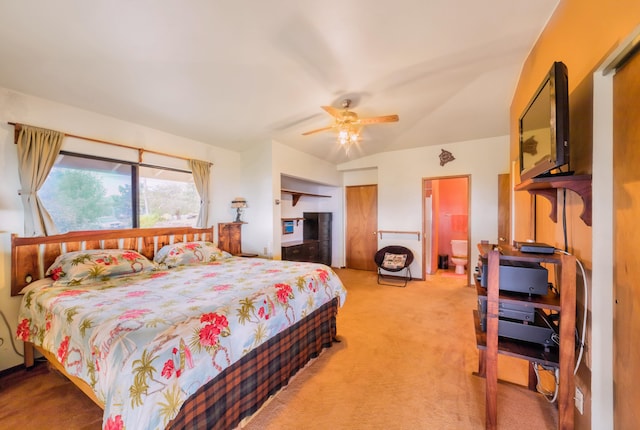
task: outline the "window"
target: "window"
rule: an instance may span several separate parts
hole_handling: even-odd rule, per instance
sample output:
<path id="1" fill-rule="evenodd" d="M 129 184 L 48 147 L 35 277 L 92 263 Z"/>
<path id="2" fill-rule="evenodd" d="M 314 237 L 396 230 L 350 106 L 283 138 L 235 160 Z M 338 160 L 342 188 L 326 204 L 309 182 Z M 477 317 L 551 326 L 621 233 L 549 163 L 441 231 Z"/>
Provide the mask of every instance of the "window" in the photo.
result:
<path id="1" fill-rule="evenodd" d="M 191 173 L 146 166 L 139 166 L 139 211 L 140 227 L 189 226 L 194 226 L 197 220 L 200 204 L 200 199 Z"/>
<path id="2" fill-rule="evenodd" d="M 195 226 L 200 203 L 200 198 L 195 187 L 191 172 L 94 157 L 90 157 L 66 152 L 61 152 L 39 195 L 61 233 L 69 231 L 111 229 L 138 227 Z"/>

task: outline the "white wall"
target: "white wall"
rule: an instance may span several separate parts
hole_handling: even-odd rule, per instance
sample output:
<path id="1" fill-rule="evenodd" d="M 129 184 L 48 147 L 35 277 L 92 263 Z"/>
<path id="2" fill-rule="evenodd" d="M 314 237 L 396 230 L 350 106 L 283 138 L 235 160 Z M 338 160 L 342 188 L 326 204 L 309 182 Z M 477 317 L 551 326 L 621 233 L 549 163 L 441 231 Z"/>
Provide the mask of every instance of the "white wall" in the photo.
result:
<path id="1" fill-rule="evenodd" d="M 338 168 L 345 173 L 345 182 L 355 185 L 369 183 L 375 179 L 378 186 L 378 230 L 413 231 L 422 231 L 422 179 L 458 175 L 470 175 L 470 237 L 472 254 L 469 261 L 470 267 L 475 266 L 478 256 L 475 244 L 482 240 L 497 241 L 498 193 L 498 174 L 509 172 L 509 136 L 502 136 L 493 138 L 477 140 L 383 153 L 339 165 Z M 422 241 L 418 241 L 417 236 L 403 235 L 391 235 L 388 239 L 383 235 L 383 239 L 378 239 L 378 249 L 387 245 L 395 244 L 405 246 L 413 251 L 415 259 L 410 269 L 414 277 L 422 277 Z M 440 167 L 440 156 L 442 148 L 454 154 L 455 160 Z"/>
<path id="2" fill-rule="evenodd" d="M 241 195 L 247 199 L 248 208 L 244 212 L 243 221 L 247 222 L 242 228 L 242 250 L 246 253 L 256 253 L 260 255 L 269 257 L 273 256 L 274 194 L 272 180 L 272 147 L 271 142 L 260 142 L 242 154 L 242 188 Z"/>
<path id="3" fill-rule="evenodd" d="M 80 109 L 0 88 L 0 279 L 0 308 L 11 326 L 10 331 L 0 319 L 0 336 L 5 342 L 0 348 L 0 371 L 22 363 L 21 357 L 14 353 L 10 340 L 15 330 L 20 297 L 10 297 L 10 238 L 12 233 L 22 235 L 24 230 L 23 207 L 17 192 L 20 187 L 17 166 L 17 152 L 14 142 L 14 127 L 7 122 L 23 123 L 57 130 L 73 134 L 160 151 L 185 157 L 213 162 L 210 213 L 210 225 L 229 220 L 230 203 L 233 197 L 239 194 L 241 154 L 203 143 L 165 133 L 159 131 Z M 132 157 L 131 151 L 75 139 L 64 139 L 62 148 L 95 155 Z M 154 156 L 147 154 L 145 161 L 153 162 Z M 22 353 L 22 344 L 18 343 L 18 350 Z"/>

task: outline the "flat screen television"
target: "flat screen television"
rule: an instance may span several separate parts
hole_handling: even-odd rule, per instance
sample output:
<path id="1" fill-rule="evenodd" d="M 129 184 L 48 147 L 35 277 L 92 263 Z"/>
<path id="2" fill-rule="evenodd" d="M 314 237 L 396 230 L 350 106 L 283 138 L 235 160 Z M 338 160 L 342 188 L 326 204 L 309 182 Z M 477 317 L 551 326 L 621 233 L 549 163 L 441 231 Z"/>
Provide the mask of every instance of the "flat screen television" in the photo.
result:
<path id="1" fill-rule="evenodd" d="M 522 181 L 535 177 L 556 175 L 567 175 L 572 173 L 568 171 L 569 161 L 569 108 L 567 67 L 561 62 L 555 62 L 519 118 L 519 140 L 520 174 Z M 561 171 L 562 166 L 567 166 L 567 170 Z"/>

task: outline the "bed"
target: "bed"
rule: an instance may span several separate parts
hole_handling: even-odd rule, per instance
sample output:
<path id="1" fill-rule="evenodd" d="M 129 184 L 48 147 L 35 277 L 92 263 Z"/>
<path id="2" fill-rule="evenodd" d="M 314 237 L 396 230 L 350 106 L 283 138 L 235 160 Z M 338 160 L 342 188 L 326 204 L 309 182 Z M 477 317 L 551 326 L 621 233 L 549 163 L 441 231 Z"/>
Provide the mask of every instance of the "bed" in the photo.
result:
<path id="1" fill-rule="evenodd" d="M 324 265 L 232 256 L 213 245 L 213 229 L 182 228 L 169 229 L 136 229 L 69 233 L 61 235 L 35 238 L 12 237 L 12 295 L 23 293 L 16 336 L 25 342 L 25 366 L 33 365 L 35 348 L 104 410 L 103 429 L 137 428 L 234 428 L 287 383 L 294 374 L 335 340 L 337 311 L 346 298 L 346 290 L 332 269 Z"/>

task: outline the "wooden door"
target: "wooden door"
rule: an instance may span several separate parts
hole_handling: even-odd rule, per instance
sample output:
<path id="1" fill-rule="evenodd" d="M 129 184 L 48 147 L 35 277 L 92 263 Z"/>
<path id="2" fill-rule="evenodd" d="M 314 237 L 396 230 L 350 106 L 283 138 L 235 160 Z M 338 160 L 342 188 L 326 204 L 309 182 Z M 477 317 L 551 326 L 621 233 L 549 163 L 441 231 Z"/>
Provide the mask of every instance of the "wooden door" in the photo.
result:
<path id="1" fill-rule="evenodd" d="M 511 243 L 510 232 L 510 225 L 511 189 L 511 183 L 510 174 L 499 174 L 498 179 L 498 245 L 507 245 Z"/>
<path id="2" fill-rule="evenodd" d="M 637 335 L 640 331 L 640 280 L 640 259 L 639 255 L 640 231 L 638 224 L 640 216 L 640 102 L 640 57 L 637 53 L 614 75 L 614 129 L 613 158 L 614 252 L 614 301 L 613 324 L 614 335 L 613 348 L 614 374 L 614 428 L 619 429 L 637 428 L 640 418 L 640 383 L 640 345 L 637 341 Z"/>
<path id="3" fill-rule="evenodd" d="M 365 185 L 363 186 L 350 186 L 346 187 L 346 267 L 353 269 L 376 271 L 377 269 L 374 259 L 378 244 L 377 235 L 377 185 Z"/>

